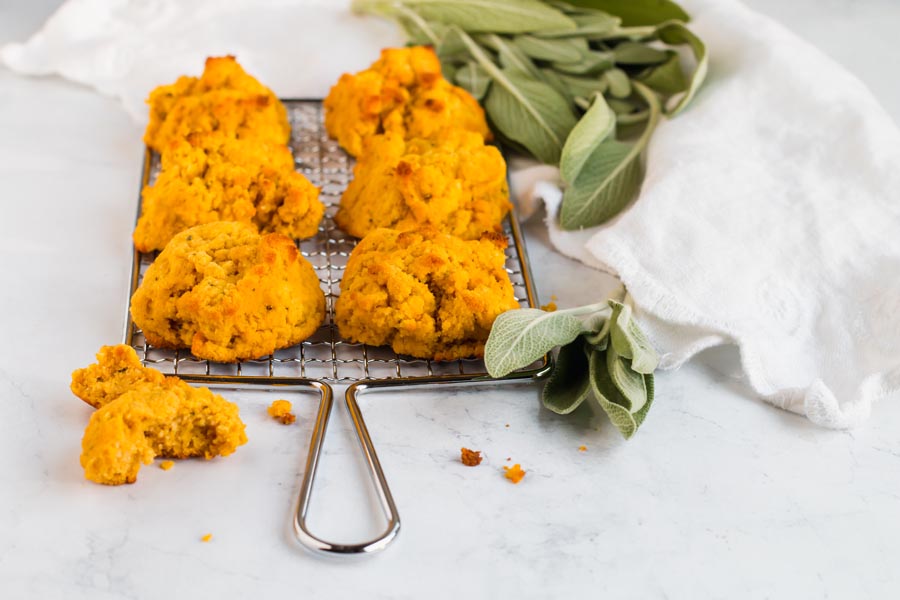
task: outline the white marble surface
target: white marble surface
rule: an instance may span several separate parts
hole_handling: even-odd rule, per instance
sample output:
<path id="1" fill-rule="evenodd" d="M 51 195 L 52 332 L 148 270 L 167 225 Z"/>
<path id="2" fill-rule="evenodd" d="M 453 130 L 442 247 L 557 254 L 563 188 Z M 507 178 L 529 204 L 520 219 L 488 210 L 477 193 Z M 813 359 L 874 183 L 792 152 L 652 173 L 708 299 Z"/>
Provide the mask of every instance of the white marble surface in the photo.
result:
<path id="1" fill-rule="evenodd" d="M 670 598 L 890 598 L 900 593 L 900 405 L 879 405 L 866 428 L 850 432 L 827 431 L 752 399 L 734 371 L 734 350 L 716 349 L 680 371 L 658 377 L 659 400 L 640 434 L 628 443 L 586 410 L 564 419 L 540 410 L 535 385 L 365 396 L 364 410 L 404 520 L 397 542 L 380 556 L 348 561 L 318 559 L 301 550 L 289 530 L 289 517 L 301 472 L 314 406 L 298 396 L 299 426 L 283 428 L 264 417 L 265 394 L 237 394 L 251 442 L 224 461 L 181 461 L 169 472 L 145 466 L 136 485 L 109 489 L 84 481 L 78 462 L 80 438 L 91 410 L 68 392 L 69 373 L 89 362 L 99 345 L 119 341 L 129 266 L 129 234 L 139 180 L 141 132 L 112 101 L 58 79 L 21 79 L 0 68 L 0 330 L 0 449 L 6 460 L 0 485 L 0 599 L 30 598 L 332 597 L 413 598 L 559 597 Z M 900 59 L 893 33 L 900 24 L 900 5 L 890 0 L 754 1 L 750 4 L 782 20 L 860 74 L 900 121 L 900 86 L 891 69 Z M 310 521 L 318 533 L 336 539 L 359 540 L 379 528 L 343 406 L 337 404 Z M 527 227 L 532 258 L 542 295 L 559 295 L 561 306 L 582 303 L 602 294 L 612 281 L 551 253 L 537 223 Z M 23 38 L 49 14 L 56 2 L 0 2 L 0 42 Z M 459 446 L 481 449 L 487 457 L 483 466 L 468 470 L 456 461 Z M 529 472 L 517 487 L 500 474 L 508 456 Z"/>

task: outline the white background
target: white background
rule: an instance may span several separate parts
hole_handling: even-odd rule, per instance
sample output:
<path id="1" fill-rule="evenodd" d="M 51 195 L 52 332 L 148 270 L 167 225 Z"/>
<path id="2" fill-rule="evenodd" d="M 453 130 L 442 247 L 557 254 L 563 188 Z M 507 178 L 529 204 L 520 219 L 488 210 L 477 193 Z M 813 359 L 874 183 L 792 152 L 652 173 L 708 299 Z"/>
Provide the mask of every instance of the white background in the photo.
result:
<path id="1" fill-rule="evenodd" d="M 679 372 L 659 375 L 655 408 L 637 437 L 626 444 L 611 427 L 585 410 L 563 419 L 540 409 L 536 386 L 368 396 L 363 407 L 404 521 L 397 543 L 379 556 L 353 561 L 320 560 L 298 548 L 288 526 L 314 407 L 304 397 L 295 398 L 300 425 L 283 428 L 264 417 L 265 395 L 237 394 L 251 442 L 231 457 L 213 462 L 181 461 L 169 472 L 145 466 L 136 485 L 108 488 L 85 482 L 78 461 L 81 434 L 91 411 L 68 392 L 69 372 L 92 361 L 98 346 L 120 340 L 142 148 L 140 131 L 114 101 L 55 78 L 23 79 L 0 68 L 0 408 L 0 450 L 6 460 L 0 478 L 0 598 L 313 597 L 430 598 L 584 597 L 661 598 L 889 598 L 900 592 L 900 406 L 879 404 L 866 428 L 849 432 L 826 431 L 753 399 L 735 371 L 736 353 L 728 348 L 709 351 Z M 889 0 L 753 0 L 748 4 L 779 19 L 857 73 L 900 122 L 899 46 L 900 4 Z M 343 407 L 337 404 L 311 519 L 317 533 L 342 540 L 360 540 L 378 529 Z M 527 226 L 532 262 L 543 300 L 555 293 L 562 307 L 593 301 L 612 285 L 609 279 L 552 253 L 537 222 Z M 57 2 L 0 2 L 0 42 L 24 39 L 50 14 Z M 500 474 L 508 456 L 529 472 L 522 484 L 513 487 Z M 483 450 L 486 461 L 470 470 L 456 461 L 460 445 Z M 198 541 L 205 532 L 215 535 L 209 544 Z"/>

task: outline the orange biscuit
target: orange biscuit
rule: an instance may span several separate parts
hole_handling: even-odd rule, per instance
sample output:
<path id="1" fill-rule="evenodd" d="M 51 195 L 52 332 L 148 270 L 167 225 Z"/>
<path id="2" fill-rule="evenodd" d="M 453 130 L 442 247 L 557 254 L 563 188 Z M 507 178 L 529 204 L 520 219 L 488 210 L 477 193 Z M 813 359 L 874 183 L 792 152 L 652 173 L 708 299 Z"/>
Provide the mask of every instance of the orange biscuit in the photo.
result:
<path id="1" fill-rule="evenodd" d="M 220 134 L 192 134 L 185 138 L 171 141 L 162 155 L 162 171 L 153 185 L 145 188 L 142 193 L 142 213 L 133 236 L 136 249 L 143 252 L 162 249 L 174 235 L 190 227 L 216 221 L 239 221 L 251 223 L 263 233 L 277 232 L 296 239 L 310 237 L 316 233 L 325 208 L 318 198 L 319 190 L 294 169 L 293 157 L 286 146 L 260 140 L 236 140 Z"/>
<path id="2" fill-rule="evenodd" d="M 104 346 L 97 355 L 98 363 L 72 373 L 72 391 L 85 401 L 98 409 L 91 417 L 83 437 L 81 461 L 87 479 L 99 483 L 113 485 L 133 483 L 142 464 L 150 464 L 156 456 L 171 458 L 202 457 L 207 459 L 230 454 L 247 441 L 244 424 L 240 419 L 238 407 L 206 388 L 195 388 L 175 377 L 166 377 L 154 369 L 143 367 L 131 346 Z"/>
<path id="3" fill-rule="evenodd" d="M 342 336 L 350 340 L 377 346 L 389 345 L 398 353 L 423 358 L 446 360 L 483 355 L 484 345 L 496 316 L 507 310 L 518 308 L 505 266 L 506 239 L 500 234 L 487 235 L 481 240 L 466 241 L 433 229 L 425 229 L 403 232 L 387 229 L 377 229 L 366 236 L 351 253 L 341 284 L 341 294 L 335 305 L 335 319 Z"/>
<path id="4" fill-rule="evenodd" d="M 176 235 L 147 270 L 131 302 L 131 316 L 152 345 L 173 348 L 189 348 L 195 356 L 221 362 L 230 362 L 261 357 L 304 340 L 318 328 L 324 318 L 325 300 L 315 270 L 300 254 L 292 240 L 280 234 L 259 235 L 251 225 L 235 222 L 214 222 L 189 229 Z"/>
<path id="5" fill-rule="evenodd" d="M 326 127 L 330 136 L 336 139 L 347 152 L 354 156 L 360 155 L 369 138 L 380 133 L 395 133 L 405 138 L 432 138 L 449 129 L 459 129 L 475 132 L 489 140 L 490 134 L 482 108 L 467 91 L 448 82 L 442 77 L 440 63 L 431 47 L 418 46 L 407 48 L 392 48 L 383 50 L 380 58 L 367 69 L 355 74 L 343 74 L 324 101 Z"/>
<path id="6" fill-rule="evenodd" d="M 371 137 L 367 151 L 357 160 L 353 179 L 342 196 L 339 210 L 335 217 L 336 224 L 350 234 L 361 238 L 374 229 L 384 227 L 404 230 L 425 226 L 430 226 L 465 239 L 477 239 L 485 232 L 500 232 L 502 220 L 510 210 L 505 160 L 495 146 L 485 145 L 481 135 L 464 131 L 445 132 L 438 140 L 415 139 L 406 141 L 397 133 Z"/>
<path id="7" fill-rule="evenodd" d="M 180 139 L 192 132 L 217 131 L 230 137 L 261 139 L 275 143 L 286 143 L 290 137 L 290 127 L 285 109 L 274 93 L 244 71 L 233 56 L 207 58 L 202 77 L 181 76 L 174 84 L 159 86 L 152 91 L 147 101 L 150 106 L 150 119 L 144 137 L 145 144 L 160 152 L 174 139 Z"/>

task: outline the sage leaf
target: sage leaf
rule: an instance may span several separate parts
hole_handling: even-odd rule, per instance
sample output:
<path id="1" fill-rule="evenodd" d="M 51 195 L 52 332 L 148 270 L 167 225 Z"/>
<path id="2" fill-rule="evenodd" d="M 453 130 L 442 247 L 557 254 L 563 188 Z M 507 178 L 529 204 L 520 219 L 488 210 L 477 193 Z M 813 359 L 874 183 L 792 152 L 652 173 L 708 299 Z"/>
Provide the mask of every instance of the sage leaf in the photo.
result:
<path id="1" fill-rule="evenodd" d="M 602 224 L 618 214 L 635 196 L 640 184 L 641 172 L 639 159 L 640 151 L 637 146 L 614 140 L 610 140 L 597 146 L 587 158 L 578 176 L 564 192 L 560 220 L 562 228 L 570 230 Z"/>
<path id="2" fill-rule="evenodd" d="M 466 33 L 454 28 L 465 44 L 470 54 L 493 80 L 483 105 L 499 136 L 524 149 L 534 157 L 547 164 L 557 164 L 564 140 L 577 121 L 567 99 L 548 84 L 539 80 L 535 80 L 516 72 L 498 68 L 483 49 Z"/>
<path id="3" fill-rule="evenodd" d="M 633 413 L 633 417 L 637 426 L 640 427 L 644 421 L 653 401 L 655 388 L 654 375 L 652 374 L 644 374 L 645 386 L 647 393 L 647 401 L 641 409 Z"/>
<path id="4" fill-rule="evenodd" d="M 654 92 L 639 82 L 635 82 L 635 87 L 648 104 L 649 116 L 644 131 L 638 140 L 631 145 L 615 140 L 608 140 L 597 146 L 584 163 L 577 176 L 565 190 L 560 215 L 560 223 L 564 229 L 575 229 L 597 225 L 609 220 L 624 208 L 636 194 L 640 184 L 641 170 L 640 157 L 659 118 L 660 109 L 659 102 Z"/>
<path id="5" fill-rule="evenodd" d="M 563 148 L 560 160 L 560 173 L 563 181 L 572 184 L 595 148 L 615 133 L 616 119 L 615 114 L 609 107 L 601 94 L 596 94 L 590 107 L 574 127 L 568 137 Z"/>
<path id="6" fill-rule="evenodd" d="M 649 68 L 638 76 L 639 80 L 652 89 L 665 96 L 668 96 L 685 91 L 688 88 L 689 84 L 682 67 L 680 57 L 676 51 L 667 51 L 669 58 L 663 63 L 654 67 Z"/>
<path id="7" fill-rule="evenodd" d="M 613 300 L 609 300 L 609 305 L 612 309 L 612 314 L 610 318 L 610 345 L 615 348 L 616 353 L 625 358 L 631 359 L 631 368 L 638 373 L 652 374 L 658 365 L 659 356 L 633 318 L 633 312 L 630 306 Z"/>
<path id="8" fill-rule="evenodd" d="M 668 58 L 668 54 L 663 50 L 659 50 L 646 44 L 630 41 L 625 41 L 618 44 L 613 50 L 614 61 L 618 64 L 631 65 L 636 65 L 659 64 L 665 62 Z"/>
<path id="9" fill-rule="evenodd" d="M 418 45 L 431 45 L 437 48 L 448 27 L 440 23 L 429 23 L 414 11 L 404 6 L 397 7 L 398 15 L 398 20 L 408 37 L 410 43 Z"/>
<path id="10" fill-rule="evenodd" d="M 588 356 L 585 352 L 583 340 L 579 337 L 574 341 L 560 348 L 553 370 L 542 391 L 542 402 L 545 407 L 558 414 L 568 414 L 575 410 L 591 393 Z"/>
<path id="11" fill-rule="evenodd" d="M 541 72 L 524 52 L 509 41 L 499 36 L 492 34 L 479 38 L 485 40 L 489 46 L 497 51 L 500 64 L 505 70 L 514 71 L 533 79 L 538 80 L 542 80 Z"/>
<path id="12" fill-rule="evenodd" d="M 603 76 L 609 87 L 609 91 L 612 96 L 616 98 L 626 98 L 632 94 L 632 86 L 627 74 L 623 70 L 616 68 L 612 68 L 604 72 Z"/>
<path id="13" fill-rule="evenodd" d="M 581 77 L 556 73 L 558 79 L 568 88 L 568 92 L 574 96 L 579 96 L 587 98 L 591 97 L 596 93 L 605 93 L 608 87 L 608 83 L 601 76 L 585 77 Z"/>
<path id="14" fill-rule="evenodd" d="M 670 0 L 571 0 L 570 4 L 580 7 L 586 7 L 603 11 L 621 18 L 623 25 L 628 27 L 654 25 L 670 20 L 679 20 L 685 22 L 689 21 L 689 15 L 676 3 Z"/>
<path id="15" fill-rule="evenodd" d="M 574 37 L 590 39 L 597 37 L 602 37 L 615 31 L 622 22 L 619 18 L 603 13 L 589 13 L 570 16 L 577 26 L 573 29 L 559 28 L 536 30 L 533 35 L 545 38 L 569 38 Z"/>
<path id="16" fill-rule="evenodd" d="M 641 409 L 647 401 L 647 392 L 644 374 L 636 372 L 632 369 L 630 360 L 619 355 L 613 345 L 609 345 L 606 350 L 607 368 L 613 383 L 628 403 L 629 411 L 633 413 Z"/>
<path id="17" fill-rule="evenodd" d="M 695 69 L 690 79 L 690 83 L 686 90 L 674 106 L 665 108 L 667 116 L 674 117 L 686 107 L 696 94 L 706 77 L 708 70 L 708 54 L 704 43 L 681 22 L 674 21 L 662 24 L 657 29 L 657 34 L 662 42 L 671 45 L 687 44 L 692 50 L 696 63 Z"/>
<path id="18" fill-rule="evenodd" d="M 425 19 L 457 26 L 466 31 L 473 32 L 522 33 L 546 29 L 574 29 L 576 24 L 563 13 L 537 0 L 517 0 L 513 2 L 506 0 L 396 0 L 388 2 L 381 0 L 354 0 L 353 9 L 358 12 L 374 12 L 384 14 L 393 14 L 398 6 L 405 6 L 415 11 Z"/>
<path id="19" fill-rule="evenodd" d="M 474 62 L 470 61 L 456 70 L 454 79 L 457 84 L 468 91 L 475 99 L 480 101 L 485 95 L 491 83 L 491 78 L 484 69 Z"/>
<path id="20" fill-rule="evenodd" d="M 504 312 L 495 320 L 485 347 L 485 364 L 491 377 L 502 377 L 517 369 L 527 366 L 539 359 L 555 347 L 568 344 L 585 331 L 581 320 L 565 312 L 547 312 L 537 309 L 519 309 Z"/>
<path id="21" fill-rule="evenodd" d="M 522 34 L 513 38 L 513 43 L 521 52 L 534 59 L 552 62 L 567 63 L 579 61 L 584 53 L 589 51 L 587 42 L 582 38 L 556 39 L 546 39 L 527 34 Z"/>
<path id="22" fill-rule="evenodd" d="M 607 366 L 606 351 L 593 350 L 589 360 L 590 385 L 597 401 L 612 423 L 626 440 L 632 437 L 637 430 L 638 425 L 634 417 L 626 406 L 627 402 L 612 382 Z"/>
<path id="23" fill-rule="evenodd" d="M 561 73 L 575 75 L 596 74 L 612 68 L 614 65 L 612 54 L 605 52 L 590 51 L 583 54 L 581 59 L 576 62 L 570 63 L 553 63 L 554 69 Z"/>
<path id="24" fill-rule="evenodd" d="M 485 108 L 492 123 L 505 137 L 523 146 L 535 157 L 546 164 L 557 164 L 565 140 L 577 121 L 566 98 L 545 82 L 533 80 L 516 71 L 502 70 L 502 79 L 494 75 L 494 83 L 490 88 L 485 101 Z"/>
<path id="25" fill-rule="evenodd" d="M 555 70 L 547 68 L 540 69 L 543 81 L 549 85 L 569 101 L 570 105 L 572 105 L 576 96 L 560 75 Z"/>

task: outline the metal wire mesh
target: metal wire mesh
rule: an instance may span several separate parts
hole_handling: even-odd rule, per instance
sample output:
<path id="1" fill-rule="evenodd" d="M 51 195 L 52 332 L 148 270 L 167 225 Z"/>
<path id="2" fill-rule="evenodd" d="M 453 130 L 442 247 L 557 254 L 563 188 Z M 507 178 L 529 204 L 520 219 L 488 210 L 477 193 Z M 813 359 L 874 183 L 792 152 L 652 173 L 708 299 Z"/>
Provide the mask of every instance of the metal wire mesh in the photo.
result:
<path id="1" fill-rule="evenodd" d="M 290 145 L 294 154 L 296 169 L 321 189 L 320 198 L 327 209 L 316 236 L 298 243 L 301 254 L 314 266 L 326 297 L 326 318 L 322 326 L 306 341 L 263 358 L 235 363 L 218 363 L 194 357 L 189 351 L 158 348 L 148 344 L 138 328 L 132 324 L 130 338 L 125 341 L 134 347 L 143 361 L 168 374 L 185 375 L 297 377 L 347 383 L 365 380 L 426 377 L 437 375 L 484 375 L 486 371 L 483 361 L 477 359 L 440 362 L 399 355 L 388 348 L 355 343 L 342 339 L 334 322 L 334 303 L 340 292 L 340 282 L 348 258 L 357 241 L 336 227 L 333 220 L 341 195 L 352 177 L 353 160 L 325 133 L 321 102 L 313 100 L 284 100 L 293 130 Z M 504 228 L 510 243 L 506 251 L 506 269 L 513 285 L 516 298 L 523 307 L 529 306 L 529 278 L 517 251 L 522 241 L 508 218 Z M 134 279 L 135 289 L 156 254 L 138 254 L 137 259 L 138 277 Z M 159 158 L 154 154 L 146 164 L 145 183 L 152 183 L 159 169 Z"/>

